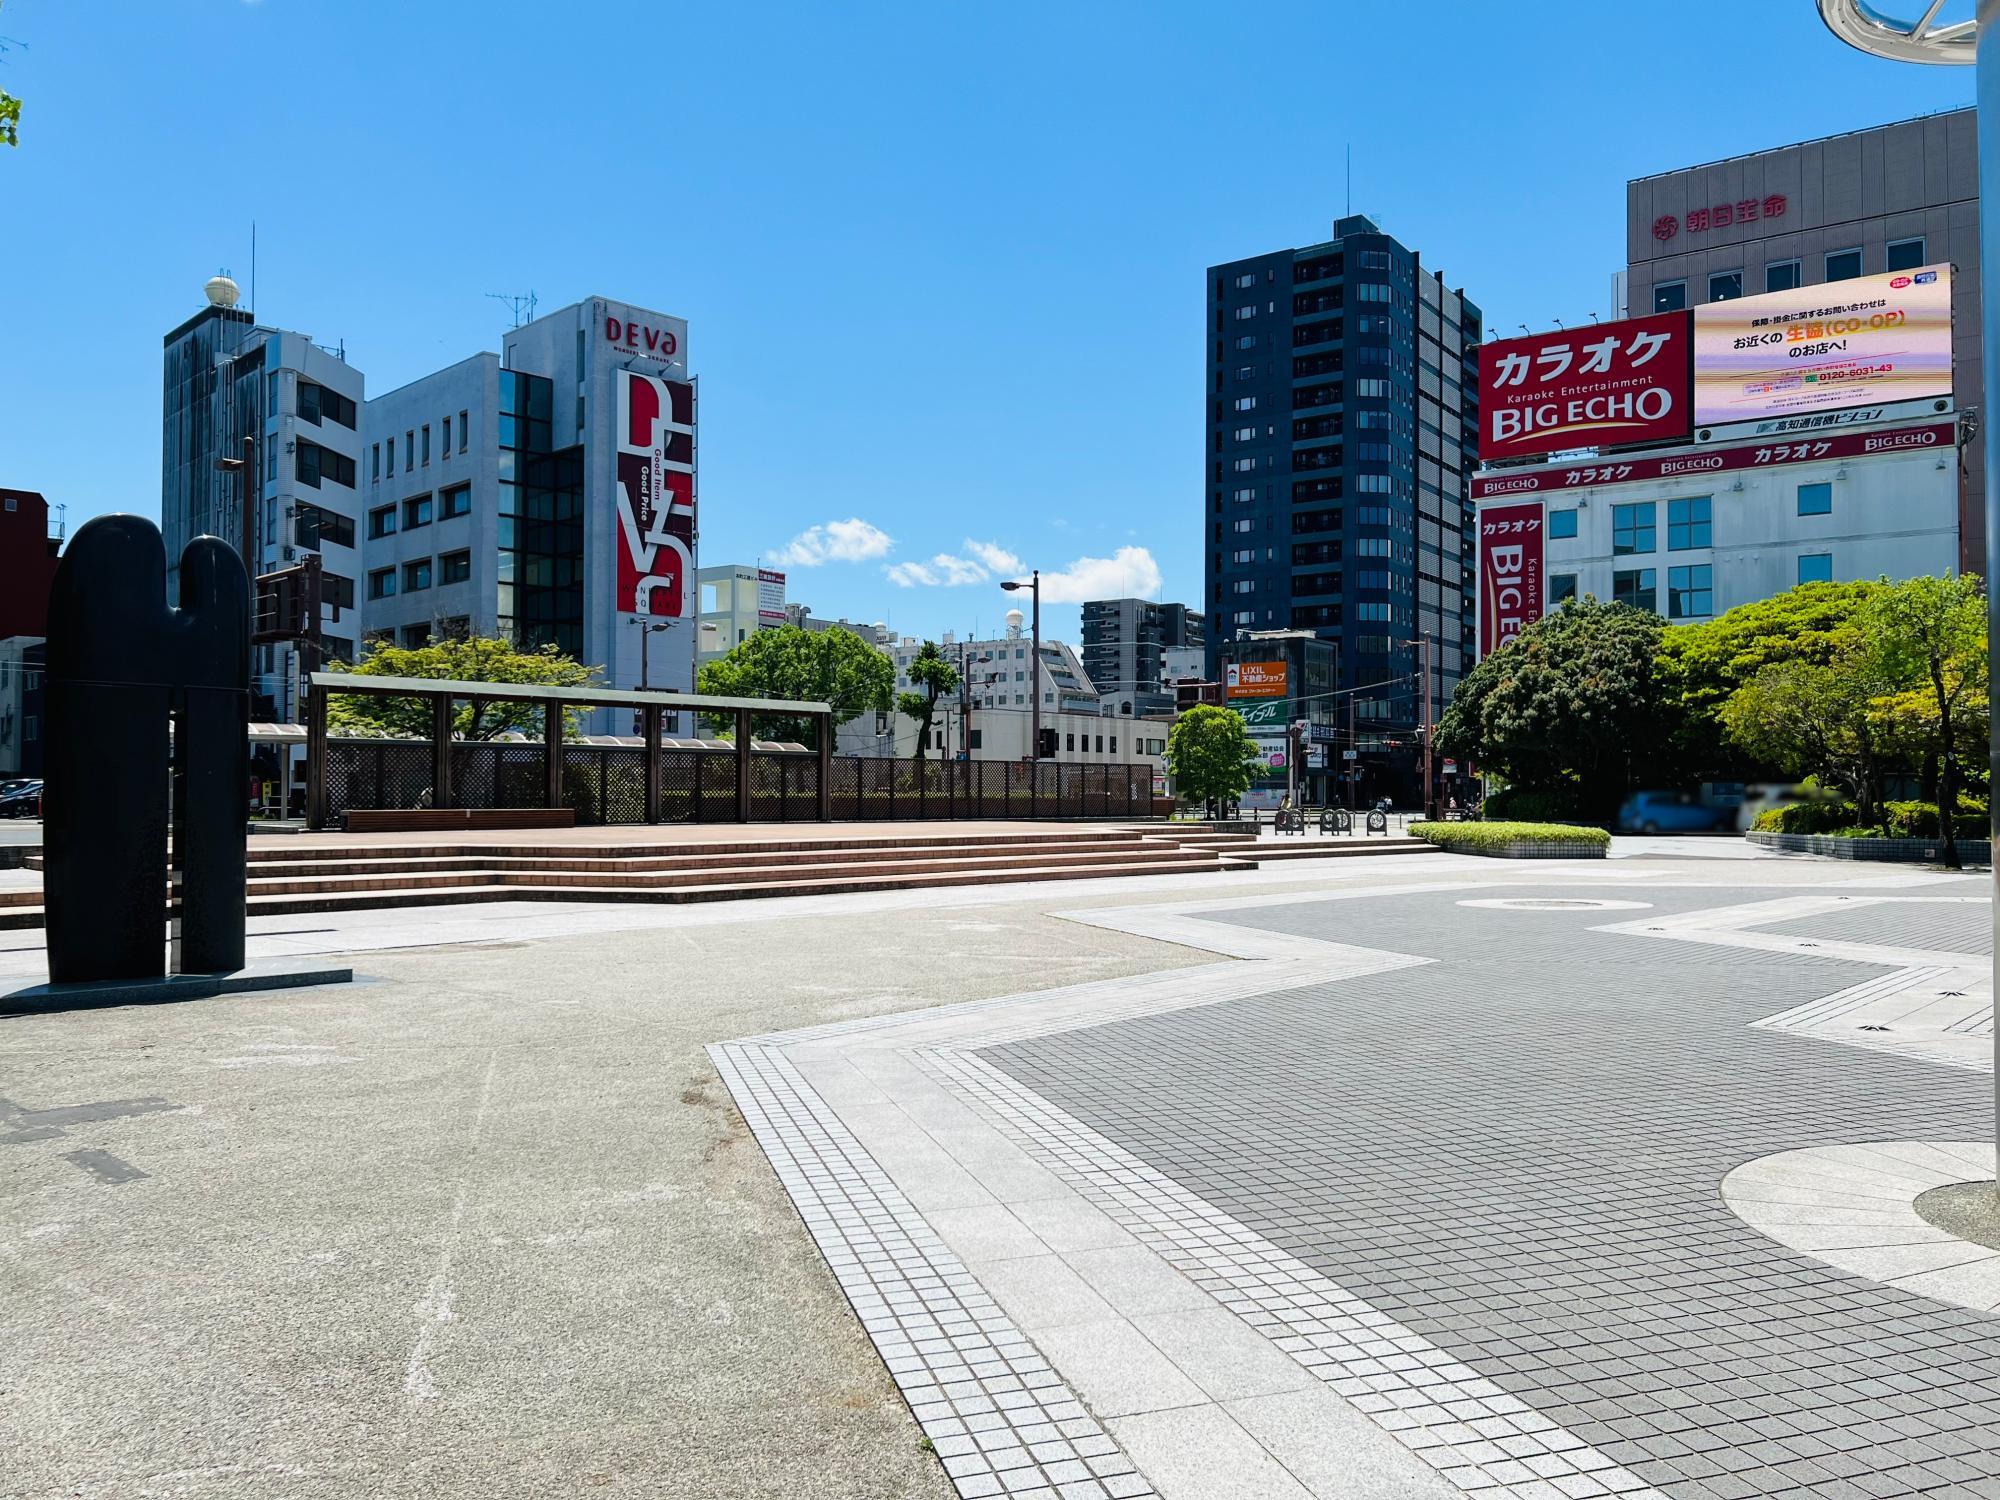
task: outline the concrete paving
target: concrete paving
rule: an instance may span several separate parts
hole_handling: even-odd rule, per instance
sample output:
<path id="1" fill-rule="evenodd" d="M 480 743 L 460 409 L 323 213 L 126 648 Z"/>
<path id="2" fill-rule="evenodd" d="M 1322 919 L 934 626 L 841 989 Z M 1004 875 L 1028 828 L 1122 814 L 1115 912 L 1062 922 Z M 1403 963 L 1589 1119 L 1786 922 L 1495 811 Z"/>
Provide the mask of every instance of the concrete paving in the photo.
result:
<path id="1" fill-rule="evenodd" d="M 701 1051 L 728 1036 L 1185 963 L 1183 949 L 1082 928 L 1018 904 L 979 911 L 899 909 L 862 924 L 837 914 L 699 923 L 514 941 L 507 920 L 486 922 L 482 940 L 363 953 L 354 986 L 0 1021 L 0 1165 L 0 1335 L 10 1376 L 0 1383 L 0 1496 L 525 1496 L 557 1493 L 944 1497 L 947 1482 Z"/>

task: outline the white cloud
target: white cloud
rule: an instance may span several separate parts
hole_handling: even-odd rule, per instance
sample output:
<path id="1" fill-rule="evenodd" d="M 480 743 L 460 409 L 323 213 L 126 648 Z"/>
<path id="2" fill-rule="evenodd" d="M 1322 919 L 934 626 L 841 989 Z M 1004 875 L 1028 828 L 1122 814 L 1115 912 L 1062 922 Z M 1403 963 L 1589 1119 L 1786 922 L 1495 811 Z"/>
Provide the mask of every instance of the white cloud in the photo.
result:
<path id="1" fill-rule="evenodd" d="M 1041 594 L 1046 603 L 1078 603 L 1098 599 L 1158 597 L 1163 581 L 1157 562 L 1146 547 L 1128 546 L 1118 548 L 1112 558 L 1081 557 L 1058 572 L 1044 572 L 1041 577 Z"/>
<path id="2" fill-rule="evenodd" d="M 850 518 L 812 526 L 795 536 L 788 544 L 768 556 L 772 562 L 795 567 L 814 567 L 830 561 L 862 562 L 886 555 L 894 547 L 892 538 L 875 526 L 859 518 Z"/>
<path id="3" fill-rule="evenodd" d="M 1049 603 L 1078 603 L 1094 599 L 1158 596 L 1163 580 L 1158 564 L 1147 548 L 1126 545 L 1109 558 L 1080 557 L 1061 570 L 1042 572 L 1041 581 L 1042 598 Z M 964 547 L 971 557 L 940 553 L 923 562 L 906 562 L 885 566 L 884 573 L 891 582 L 905 588 L 978 584 L 1009 578 L 1027 579 L 1028 570 L 1019 557 L 996 544 L 966 539 Z"/>
<path id="4" fill-rule="evenodd" d="M 993 542 L 982 542 L 967 538 L 963 547 L 996 576 L 1011 577 L 1024 572 L 1024 566 L 1019 557 Z"/>

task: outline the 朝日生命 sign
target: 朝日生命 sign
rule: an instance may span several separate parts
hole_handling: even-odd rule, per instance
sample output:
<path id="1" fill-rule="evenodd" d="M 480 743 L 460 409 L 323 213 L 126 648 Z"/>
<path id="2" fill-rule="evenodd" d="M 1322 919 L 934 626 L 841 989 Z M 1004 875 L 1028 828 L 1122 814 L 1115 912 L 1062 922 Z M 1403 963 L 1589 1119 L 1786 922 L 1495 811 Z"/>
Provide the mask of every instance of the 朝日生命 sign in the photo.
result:
<path id="1" fill-rule="evenodd" d="M 1482 658 L 1505 645 L 1542 614 L 1544 563 L 1544 507 L 1540 501 L 1487 506 L 1479 510 L 1476 524 L 1478 560 L 1478 656 Z"/>
<path id="2" fill-rule="evenodd" d="M 1650 227 L 1653 238 L 1662 242 L 1671 241 L 1684 229 L 1690 233 L 1704 233 L 1740 224 L 1783 217 L 1787 213 L 1788 199 L 1785 194 L 1774 193 L 1730 200 L 1688 210 L 1684 217 L 1670 213 L 1659 215 Z"/>
<path id="3" fill-rule="evenodd" d="M 1576 447 L 1678 441 L 1690 434 L 1690 314 L 1680 311 L 1488 343 L 1482 347 L 1480 362 L 1480 458 L 1490 461 L 1534 456 Z"/>

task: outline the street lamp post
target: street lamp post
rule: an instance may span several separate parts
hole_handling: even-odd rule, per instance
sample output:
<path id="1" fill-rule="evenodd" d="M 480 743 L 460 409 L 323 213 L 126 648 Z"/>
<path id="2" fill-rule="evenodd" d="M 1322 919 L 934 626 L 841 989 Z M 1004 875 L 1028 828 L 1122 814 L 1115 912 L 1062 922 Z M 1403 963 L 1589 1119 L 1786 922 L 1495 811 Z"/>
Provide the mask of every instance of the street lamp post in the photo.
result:
<path id="1" fill-rule="evenodd" d="M 640 691 L 649 690 L 649 637 L 653 633 L 670 629 L 670 622 L 662 621 L 654 622 L 648 614 L 640 613 L 633 616 L 633 622 L 640 627 L 642 652 Z"/>
<path id="2" fill-rule="evenodd" d="M 1929 0 L 1920 19 L 1905 21 L 1890 19 L 1864 0 L 1818 0 L 1820 15 L 1833 34 L 1859 49 L 1890 60 L 1934 64 L 1976 64 L 1975 87 L 1980 188 L 1980 251 L 1983 264 L 2000 264 L 2000 214 L 1984 211 L 1995 196 L 1984 191 L 1989 180 L 2000 195 L 2000 0 L 1979 0 L 1974 22 L 1939 23 L 1940 0 Z M 1993 580 L 2000 557 L 2000 493 L 1996 493 L 1996 478 L 2000 478 L 2000 422 L 1982 422 L 1986 464 L 1984 504 L 1987 578 Z M 1983 312 L 1983 372 L 1987 391 L 2000 390 L 2000 320 L 1990 299 Z M 1988 642 L 2000 625 L 2000 591 L 1988 586 Z M 1995 771 L 2000 773 L 2000 717 L 1990 726 L 1989 759 Z M 1994 806 L 1991 833 L 2000 837 L 2000 805 Z M 1995 977 L 2000 980 L 2000 947 L 1996 947 Z M 1995 902 L 1995 924 L 2000 929 L 2000 902 Z M 1996 1031 L 1996 1060 L 2000 1062 L 2000 1031 Z M 1995 869 L 1996 893 L 2000 893 L 2000 866 Z M 1996 1068 L 1996 1087 L 2000 1087 L 2000 1068 Z"/>
<path id="3" fill-rule="evenodd" d="M 1039 569 L 1032 570 L 1031 582 L 1027 584 L 1014 580 L 1002 581 L 1001 586 L 1004 591 L 1014 592 L 1026 587 L 1032 590 L 1032 625 L 1031 630 L 1033 667 L 1030 674 L 1032 714 L 1031 731 L 1031 761 L 1039 761 L 1041 748 L 1041 714 L 1042 692 L 1040 684 L 1041 663 L 1039 652 Z"/>
<path id="4" fill-rule="evenodd" d="M 1422 768 L 1423 786 L 1421 802 L 1425 819 L 1432 816 L 1433 779 L 1432 744 L 1433 733 L 1432 712 L 1432 634 L 1427 631 L 1421 637 L 1405 640 L 1402 644 L 1422 647 Z"/>

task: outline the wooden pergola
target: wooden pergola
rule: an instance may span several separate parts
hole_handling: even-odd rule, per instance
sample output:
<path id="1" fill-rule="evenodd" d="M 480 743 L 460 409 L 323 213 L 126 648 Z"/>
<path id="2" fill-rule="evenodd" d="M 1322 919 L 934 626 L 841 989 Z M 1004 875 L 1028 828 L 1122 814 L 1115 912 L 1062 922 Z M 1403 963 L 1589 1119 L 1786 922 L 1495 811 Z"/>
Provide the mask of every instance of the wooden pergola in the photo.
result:
<path id="1" fill-rule="evenodd" d="M 315 831 L 326 825 L 327 700 L 332 693 L 424 698 L 431 708 L 433 808 L 452 808 L 451 757 L 453 708 L 457 702 L 531 703 L 543 707 L 546 774 L 544 805 L 549 808 L 563 807 L 564 708 L 635 708 L 641 713 L 645 754 L 646 822 L 659 823 L 662 782 L 662 714 L 686 712 L 734 719 L 736 820 L 750 822 L 752 739 L 749 720 L 757 714 L 805 717 L 813 721 L 817 739 L 819 821 L 829 821 L 833 727 L 831 706 L 824 702 L 743 698 L 651 691 L 620 691 L 460 680 L 316 672 L 307 675 L 310 690 L 306 695 L 307 823 Z"/>

